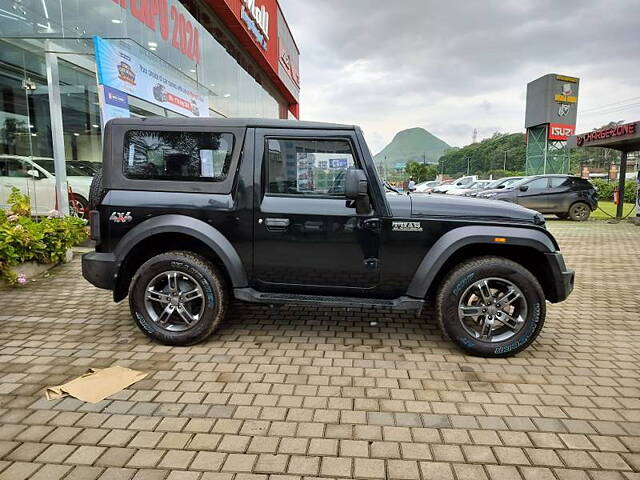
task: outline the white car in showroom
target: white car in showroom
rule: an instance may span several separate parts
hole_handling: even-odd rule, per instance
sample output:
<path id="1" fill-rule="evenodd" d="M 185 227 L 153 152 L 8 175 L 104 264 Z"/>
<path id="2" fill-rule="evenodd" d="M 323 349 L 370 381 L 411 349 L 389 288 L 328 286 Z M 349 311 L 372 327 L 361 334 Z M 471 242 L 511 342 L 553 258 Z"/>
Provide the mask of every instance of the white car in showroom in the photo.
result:
<path id="1" fill-rule="evenodd" d="M 8 198 L 13 187 L 30 196 L 33 215 L 46 216 L 52 210 L 56 208 L 54 167 L 54 160 L 50 158 L 17 156 L 9 155 L 0 155 L 0 208 L 8 209 Z M 67 162 L 67 182 L 71 190 L 69 200 L 71 213 L 84 218 L 87 212 L 90 185 L 93 178 Z"/>

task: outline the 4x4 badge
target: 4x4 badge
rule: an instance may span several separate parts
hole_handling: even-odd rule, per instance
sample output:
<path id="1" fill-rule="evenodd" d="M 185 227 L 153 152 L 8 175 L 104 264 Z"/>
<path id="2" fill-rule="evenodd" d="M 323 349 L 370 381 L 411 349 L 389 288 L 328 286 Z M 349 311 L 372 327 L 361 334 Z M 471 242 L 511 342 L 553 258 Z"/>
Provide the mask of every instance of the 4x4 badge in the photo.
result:
<path id="1" fill-rule="evenodd" d="M 122 212 L 114 212 L 110 215 L 109 220 L 114 222 L 117 223 L 123 223 L 130 222 L 132 221 L 132 217 L 129 212 L 124 213 Z"/>
<path id="2" fill-rule="evenodd" d="M 392 230 L 395 231 L 423 232 L 423 229 L 420 222 L 398 221 L 393 221 L 392 224 Z"/>

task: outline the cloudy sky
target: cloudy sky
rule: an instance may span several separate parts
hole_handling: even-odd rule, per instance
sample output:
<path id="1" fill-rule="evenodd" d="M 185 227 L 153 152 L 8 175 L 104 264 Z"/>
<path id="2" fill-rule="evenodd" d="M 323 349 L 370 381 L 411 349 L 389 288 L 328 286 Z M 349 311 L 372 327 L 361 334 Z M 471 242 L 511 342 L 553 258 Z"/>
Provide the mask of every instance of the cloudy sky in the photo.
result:
<path id="1" fill-rule="evenodd" d="M 518 0 L 514 1 L 374 0 L 279 0 L 301 52 L 301 119 L 353 123 L 362 126 L 373 153 L 377 153 L 400 129 L 422 126 L 452 145 L 460 146 L 470 143 L 473 129 L 477 127 L 480 140 L 496 132 L 523 132 L 526 83 L 549 72 L 577 76 L 581 78 L 577 131 L 585 131 L 614 120 L 640 120 L 640 0 L 586 0 L 578 1 Z"/>

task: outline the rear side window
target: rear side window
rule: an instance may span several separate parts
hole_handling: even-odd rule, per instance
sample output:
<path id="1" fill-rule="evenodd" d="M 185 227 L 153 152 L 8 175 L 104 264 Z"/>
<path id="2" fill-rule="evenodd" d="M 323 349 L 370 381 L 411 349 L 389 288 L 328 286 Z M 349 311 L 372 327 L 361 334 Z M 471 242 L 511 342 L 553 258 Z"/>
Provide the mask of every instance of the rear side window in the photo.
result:
<path id="1" fill-rule="evenodd" d="M 594 187 L 587 179 L 575 177 L 573 180 L 575 186 L 581 189 L 593 189 Z"/>
<path id="2" fill-rule="evenodd" d="M 550 182 L 550 187 L 552 188 L 567 187 L 571 186 L 571 181 L 570 177 L 551 177 Z"/>
<path id="3" fill-rule="evenodd" d="M 123 171 L 127 178 L 135 179 L 201 181 L 220 182 L 226 179 L 229 173 L 233 150 L 234 138 L 231 133 L 130 130 L 125 136 Z"/>

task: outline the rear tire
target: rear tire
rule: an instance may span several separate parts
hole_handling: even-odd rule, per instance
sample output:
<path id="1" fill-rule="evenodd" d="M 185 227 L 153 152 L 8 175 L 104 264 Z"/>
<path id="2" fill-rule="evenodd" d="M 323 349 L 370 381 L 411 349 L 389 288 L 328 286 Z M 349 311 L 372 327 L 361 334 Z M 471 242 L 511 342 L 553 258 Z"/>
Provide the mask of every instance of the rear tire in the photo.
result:
<path id="1" fill-rule="evenodd" d="M 190 252 L 174 251 L 153 256 L 139 268 L 132 279 L 129 291 L 129 302 L 132 315 L 138 326 L 147 336 L 163 344 L 178 346 L 195 344 L 205 340 L 223 321 L 228 303 L 228 295 L 223 276 L 212 264 L 202 257 Z"/>
<path id="2" fill-rule="evenodd" d="M 517 263 L 501 257 L 488 256 L 475 258 L 458 265 L 448 276 L 440 287 L 436 300 L 437 315 L 442 331 L 462 350 L 473 355 L 496 358 L 512 356 L 525 349 L 535 340 L 543 326 L 546 312 L 544 293 L 537 279 L 526 269 Z"/>
<path id="3" fill-rule="evenodd" d="M 91 210 L 95 210 L 103 198 L 104 194 L 102 174 L 102 169 L 99 169 L 94 176 L 91 183 L 89 193 L 89 198 L 88 205 Z"/>
<path id="4" fill-rule="evenodd" d="M 589 218 L 591 211 L 589 205 L 583 202 L 577 202 L 572 204 L 569 210 L 568 215 L 571 219 L 575 221 L 585 221 Z"/>

